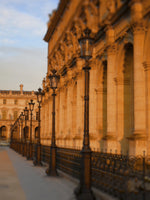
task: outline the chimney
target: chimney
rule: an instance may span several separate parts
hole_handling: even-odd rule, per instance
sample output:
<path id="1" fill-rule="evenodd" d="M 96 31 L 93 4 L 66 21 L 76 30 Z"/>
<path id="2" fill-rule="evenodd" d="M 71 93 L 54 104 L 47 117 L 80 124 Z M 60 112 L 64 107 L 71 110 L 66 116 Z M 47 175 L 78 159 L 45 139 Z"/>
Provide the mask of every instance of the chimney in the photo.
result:
<path id="1" fill-rule="evenodd" d="M 23 84 L 20 85 L 20 91 L 22 95 L 23 93 Z"/>

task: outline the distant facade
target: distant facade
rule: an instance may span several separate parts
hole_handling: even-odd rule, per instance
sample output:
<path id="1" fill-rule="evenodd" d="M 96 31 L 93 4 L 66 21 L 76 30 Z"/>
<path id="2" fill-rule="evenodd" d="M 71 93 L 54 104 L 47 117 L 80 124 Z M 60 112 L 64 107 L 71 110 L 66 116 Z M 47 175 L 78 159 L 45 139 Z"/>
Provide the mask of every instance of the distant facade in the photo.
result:
<path id="1" fill-rule="evenodd" d="M 50 88 L 48 91 L 49 85 L 48 76 L 50 73 L 51 69 L 55 68 L 60 76 L 60 82 L 57 90 L 56 103 L 56 142 L 58 146 L 77 148 L 82 146 L 84 122 L 84 73 L 82 69 L 84 66 L 84 60 L 80 58 L 80 49 L 78 41 L 84 29 L 87 27 L 91 29 L 95 41 L 93 45 L 93 56 L 89 64 L 91 68 L 90 73 L 90 96 L 89 127 L 91 148 L 114 153 L 117 152 L 128 153 L 131 155 L 143 154 L 143 151 L 150 155 L 150 54 L 150 0 L 108 0 L 61 0 L 56 11 L 53 12 L 48 23 L 48 28 L 46 33 L 44 39 L 48 44 L 48 65 L 47 74 L 43 81 L 43 89 L 45 93 L 42 105 L 42 119 L 41 124 L 42 144 L 50 144 L 52 125 L 52 92 Z"/>
<path id="2" fill-rule="evenodd" d="M 37 102 L 35 93 L 33 92 L 35 91 L 23 91 L 23 85 L 20 85 L 20 90 L 18 91 L 4 90 L 0 90 L 0 141 L 5 141 L 9 142 L 10 138 L 10 132 L 11 126 L 19 116 L 24 110 L 27 105 L 28 108 L 28 104 L 31 99 L 33 99 L 35 103 Z M 34 133 L 38 124 L 36 120 L 36 117 L 37 105 L 35 105 L 35 108 L 33 112 L 33 133 Z M 27 124 L 28 128 L 29 131 L 30 122 L 28 120 Z M 34 136 L 33 137 L 34 139 Z"/>

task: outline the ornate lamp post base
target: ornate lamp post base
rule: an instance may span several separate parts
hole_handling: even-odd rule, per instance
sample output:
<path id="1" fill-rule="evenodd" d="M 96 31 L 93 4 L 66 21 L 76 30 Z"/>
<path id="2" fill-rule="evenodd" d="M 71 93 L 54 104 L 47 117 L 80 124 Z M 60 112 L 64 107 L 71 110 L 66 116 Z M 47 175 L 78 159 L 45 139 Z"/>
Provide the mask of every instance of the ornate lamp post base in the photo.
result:
<path id="1" fill-rule="evenodd" d="M 30 143 L 30 160 L 33 160 L 33 150 L 32 152 L 33 143 Z"/>
<path id="2" fill-rule="evenodd" d="M 34 165 L 37 166 L 43 166 L 42 162 L 41 161 L 41 144 L 36 144 L 35 149 L 36 147 L 35 154 L 35 160 L 33 162 Z"/>
<path id="3" fill-rule="evenodd" d="M 27 143 L 27 160 L 31 160 L 31 146 L 30 148 L 31 144 L 29 143 Z"/>
<path id="4" fill-rule="evenodd" d="M 22 146 L 21 151 L 22 157 L 24 153 L 24 142 L 22 142 L 21 145 Z"/>
<path id="5" fill-rule="evenodd" d="M 82 156 L 81 165 L 80 183 L 78 187 L 76 188 L 74 192 L 76 196 L 77 199 L 80 200 L 94 200 L 96 199 L 94 195 L 92 190 L 91 189 L 91 149 L 89 148 L 84 147 L 81 152 Z"/>
<path id="6" fill-rule="evenodd" d="M 27 143 L 23 142 L 23 154 L 21 155 L 26 156 L 26 144 Z"/>
<path id="7" fill-rule="evenodd" d="M 51 151 L 50 160 L 49 168 L 46 170 L 46 174 L 49 176 L 58 176 L 58 173 L 56 169 L 56 147 L 51 147 Z"/>
<path id="8" fill-rule="evenodd" d="M 81 188 L 79 192 L 81 193 L 77 194 L 75 192 L 77 200 L 96 200 L 96 199 L 93 194 L 92 190 L 89 190 L 91 191 L 82 188 L 82 190 Z"/>

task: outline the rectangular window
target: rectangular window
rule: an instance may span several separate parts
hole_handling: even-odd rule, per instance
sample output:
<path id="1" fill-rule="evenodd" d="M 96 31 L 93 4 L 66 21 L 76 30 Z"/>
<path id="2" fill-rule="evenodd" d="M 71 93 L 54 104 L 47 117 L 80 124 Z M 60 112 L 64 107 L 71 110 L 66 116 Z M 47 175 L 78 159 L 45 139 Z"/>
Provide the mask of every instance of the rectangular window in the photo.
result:
<path id="1" fill-rule="evenodd" d="M 16 98 L 14 101 L 15 106 L 16 105 L 18 104 L 18 100 Z"/>
<path id="2" fill-rule="evenodd" d="M 6 99 L 3 99 L 3 104 L 6 104 Z"/>

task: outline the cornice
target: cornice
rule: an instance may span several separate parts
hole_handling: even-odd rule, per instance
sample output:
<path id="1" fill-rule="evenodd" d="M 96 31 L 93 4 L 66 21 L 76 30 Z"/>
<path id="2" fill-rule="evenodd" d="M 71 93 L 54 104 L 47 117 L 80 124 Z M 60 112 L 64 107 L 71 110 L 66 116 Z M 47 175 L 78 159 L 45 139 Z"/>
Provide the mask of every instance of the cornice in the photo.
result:
<path id="1" fill-rule="evenodd" d="M 53 33 L 61 18 L 67 6 L 70 1 L 71 0 L 61 0 L 59 4 L 58 8 L 52 20 L 50 25 L 49 26 L 47 31 L 44 37 L 44 41 L 49 42 L 50 39 L 53 34 Z"/>
<path id="2" fill-rule="evenodd" d="M 112 14 L 110 19 L 106 19 L 100 24 L 100 28 L 95 37 L 95 43 L 99 41 L 105 34 L 106 28 L 108 26 L 108 22 L 110 25 L 114 25 L 116 21 L 120 19 L 126 12 L 129 7 L 128 4 L 129 0 L 125 0 L 127 1 L 121 6 L 119 10 L 117 10 L 113 15 Z"/>

